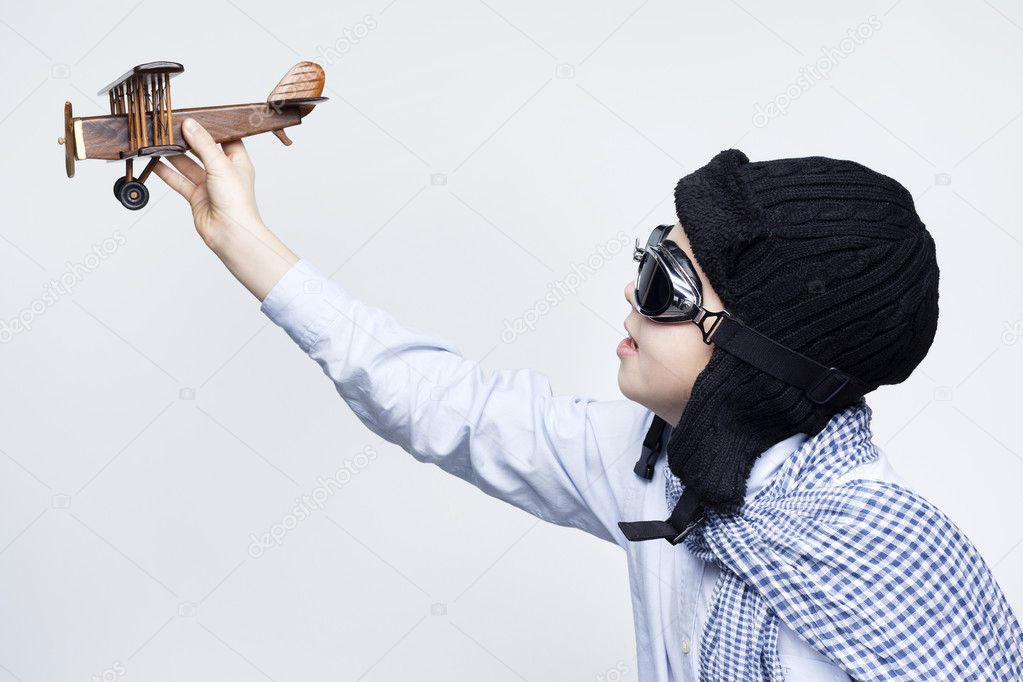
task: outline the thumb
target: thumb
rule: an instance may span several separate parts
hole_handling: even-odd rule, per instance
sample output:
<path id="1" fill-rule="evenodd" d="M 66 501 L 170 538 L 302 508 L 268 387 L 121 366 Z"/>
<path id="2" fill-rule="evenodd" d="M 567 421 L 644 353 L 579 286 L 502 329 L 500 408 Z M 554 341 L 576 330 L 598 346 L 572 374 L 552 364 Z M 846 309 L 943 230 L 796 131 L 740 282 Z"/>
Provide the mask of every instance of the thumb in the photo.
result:
<path id="1" fill-rule="evenodd" d="M 182 123 L 182 131 L 193 152 L 198 156 L 207 170 L 214 168 L 227 161 L 227 157 L 207 130 L 192 118 L 185 118 Z"/>

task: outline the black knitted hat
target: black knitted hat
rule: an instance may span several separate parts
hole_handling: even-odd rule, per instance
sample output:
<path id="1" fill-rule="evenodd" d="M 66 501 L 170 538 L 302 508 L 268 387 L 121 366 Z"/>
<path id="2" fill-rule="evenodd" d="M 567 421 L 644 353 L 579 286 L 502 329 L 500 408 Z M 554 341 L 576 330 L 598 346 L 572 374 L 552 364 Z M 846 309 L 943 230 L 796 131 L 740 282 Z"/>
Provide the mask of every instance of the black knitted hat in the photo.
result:
<path id="1" fill-rule="evenodd" d="M 924 358 L 935 336 L 938 314 L 938 270 L 934 242 L 916 212 L 911 194 L 897 181 L 854 162 L 817 156 L 752 162 L 738 149 L 719 152 L 707 165 L 679 180 L 675 193 L 677 213 L 698 262 L 730 313 L 752 328 L 826 366 L 835 366 L 872 386 L 902 383 Z M 799 432 L 814 436 L 844 404 L 815 405 L 804 393 L 715 346 L 708 364 L 697 377 L 689 400 L 667 444 L 669 469 L 708 506 L 723 507 L 742 504 L 750 471 L 757 457 L 772 445 Z"/>

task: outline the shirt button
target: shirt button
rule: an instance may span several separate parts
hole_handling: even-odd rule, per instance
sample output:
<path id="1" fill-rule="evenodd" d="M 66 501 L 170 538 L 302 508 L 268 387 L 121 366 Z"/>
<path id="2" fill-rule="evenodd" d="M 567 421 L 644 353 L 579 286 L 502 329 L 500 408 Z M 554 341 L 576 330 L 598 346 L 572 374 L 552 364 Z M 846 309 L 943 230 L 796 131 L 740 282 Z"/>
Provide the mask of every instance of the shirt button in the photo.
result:
<path id="1" fill-rule="evenodd" d="M 681 649 L 683 654 L 688 654 L 690 651 L 690 644 L 688 639 L 683 639 L 681 643 Z"/>

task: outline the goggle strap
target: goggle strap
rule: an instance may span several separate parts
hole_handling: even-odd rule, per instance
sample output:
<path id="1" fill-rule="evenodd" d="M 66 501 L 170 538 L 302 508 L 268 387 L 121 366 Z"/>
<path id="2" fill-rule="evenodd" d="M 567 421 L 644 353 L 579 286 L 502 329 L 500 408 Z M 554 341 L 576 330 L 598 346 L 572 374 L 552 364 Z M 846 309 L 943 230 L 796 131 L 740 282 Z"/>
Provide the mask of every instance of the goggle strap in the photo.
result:
<path id="1" fill-rule="evenodd" d="M 790 349 L 749 327 L 730 315 L 724 314 L 716 323 L 711 342 L 751 365 L 778 379 L 803 390 L 810 401 L 821 405 L 830 403 L 847 404 L 875 388 L 834 367 L 827 367 L 802 354 Z"/>

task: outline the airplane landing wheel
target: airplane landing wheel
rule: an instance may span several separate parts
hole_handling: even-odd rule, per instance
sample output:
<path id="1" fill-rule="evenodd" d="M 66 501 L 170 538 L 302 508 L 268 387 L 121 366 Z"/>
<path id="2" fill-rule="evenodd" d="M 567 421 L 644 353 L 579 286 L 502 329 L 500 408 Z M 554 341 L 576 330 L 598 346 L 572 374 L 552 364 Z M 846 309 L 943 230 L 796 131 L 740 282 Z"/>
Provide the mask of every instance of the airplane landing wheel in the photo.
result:
<path id="1" fill-rule="evenodd" d="M 149 193 L 147 188 L 141 183 L 133 180 L 129 182 L 123 183 L 119 190 L 118 197 L 123 206 L 131 210 L 138 210 L 145 206 L 149 198 Z"/>
<path id="2" fill-rule="evenodd" d="M 115 182 L 113 186 L 113 191 L 115 198 L 120 199 L 120 192 L 126 181 L 125 177 L 122 174 Z"/>

